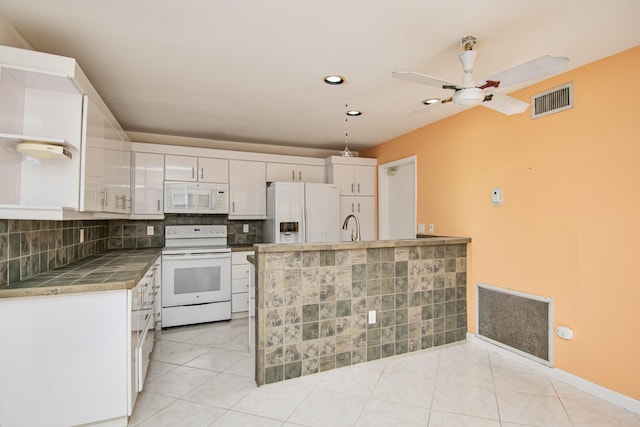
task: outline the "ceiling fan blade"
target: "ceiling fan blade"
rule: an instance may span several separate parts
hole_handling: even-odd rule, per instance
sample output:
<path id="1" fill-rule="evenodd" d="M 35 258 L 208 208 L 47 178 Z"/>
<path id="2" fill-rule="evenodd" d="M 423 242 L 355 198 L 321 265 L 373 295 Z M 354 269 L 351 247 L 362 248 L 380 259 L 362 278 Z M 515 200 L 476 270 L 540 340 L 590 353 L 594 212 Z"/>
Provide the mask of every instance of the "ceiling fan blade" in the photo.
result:
<path id="1" fill-rule="evenodd" d="M 525 112 L 529 105 L 529 103 L 524 102 L 503 94 L 497 93 L 492 93 L 490 99 L 486 99 L 481 105 L 507 115 L 519 114 Z"/>
<path id="2" fill-rule="evenodd" d="M 555 57 L 546 55 L 505 70 L 489 77 L 486 81 L 498 81 L 501 88 L 534 79 L 555 74 L 565 70 L 569 59 L 565 57 Z"/>
<path id="3" fill-rule="evenodd" d="M 419 73 L 415 72 L 403 71 L 396 71 L 392 73 L 393 77 L 413 82 L 427 85 L 440 88 L 458 90 L 459 86 L 442 80 Z"/>

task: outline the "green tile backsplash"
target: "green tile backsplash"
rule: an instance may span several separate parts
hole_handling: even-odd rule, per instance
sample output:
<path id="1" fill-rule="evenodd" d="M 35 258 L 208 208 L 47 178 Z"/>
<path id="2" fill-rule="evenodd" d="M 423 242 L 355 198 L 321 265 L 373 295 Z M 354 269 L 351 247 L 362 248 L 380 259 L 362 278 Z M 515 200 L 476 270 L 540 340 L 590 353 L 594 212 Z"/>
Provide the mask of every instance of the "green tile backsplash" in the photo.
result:
<path id="1" fill-rule="evenodd" d="M 66 265 L 84 257 L 103 252 L 106 248 L 108 221 L 103 220 L 93 221 L 83 220 L 61 221 L 0 219 L 0 287 L 10 285 L 50 270 Z M 80 229 L 84 229 L 84 242 L 80 243 Z"/>

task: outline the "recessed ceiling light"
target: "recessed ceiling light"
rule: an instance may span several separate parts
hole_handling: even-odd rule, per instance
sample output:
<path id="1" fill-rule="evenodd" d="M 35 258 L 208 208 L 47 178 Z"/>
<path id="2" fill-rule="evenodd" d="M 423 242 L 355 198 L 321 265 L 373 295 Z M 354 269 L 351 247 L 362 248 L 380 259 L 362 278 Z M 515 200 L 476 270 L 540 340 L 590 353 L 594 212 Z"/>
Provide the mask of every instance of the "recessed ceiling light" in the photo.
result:
<path id="1" fill-rule="evenodd" d="M 359 116 L 363 113 L 361 111 L 355 110 L 350 110 L 345 113 L 349 116 Z"/>
<path id="2" fill-rule="evenodd" d="M 323 78 L 323 79 L 326 84 L 333 85 L 339 85 L 344 83 L 345 82 L 345 78 L 339 75 L 328 75 Z"/>
<path id="3" fill-rule="evenodd" d="M 423 104 L 425 105 L 429 105 L 439 103 L 441 100 L 438 98 L 430 98 L 422 101 Z"/>

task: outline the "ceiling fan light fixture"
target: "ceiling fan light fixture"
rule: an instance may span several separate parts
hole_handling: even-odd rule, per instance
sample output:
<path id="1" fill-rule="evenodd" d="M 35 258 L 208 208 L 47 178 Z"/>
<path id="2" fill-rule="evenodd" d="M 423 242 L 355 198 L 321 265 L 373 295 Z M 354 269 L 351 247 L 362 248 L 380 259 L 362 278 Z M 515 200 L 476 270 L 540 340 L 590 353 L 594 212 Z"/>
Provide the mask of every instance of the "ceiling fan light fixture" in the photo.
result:
<path id="1" fill-rule="evenodd" d="M 346 115 L 351 116 L 353 117 L 362 115 L 362 112 L 358 110 L 348 110 L 346 113 Z"/>
<path id="2" fill-rule="evenodd" d="M 328 75 L 323 78 L 324 82 L 329 85 L 340 85 L 344 83 L 346 81 L 345 78 L 339 75 Z"/>
<path id="3" fill-rule="evenodd" d="M 476 88 L 465 88 L 454 92 L 453 97 L 453 102 L 457 105 L 465 107 L 478 105 L 484 101 L 485 97 L 484 89 Z"/>

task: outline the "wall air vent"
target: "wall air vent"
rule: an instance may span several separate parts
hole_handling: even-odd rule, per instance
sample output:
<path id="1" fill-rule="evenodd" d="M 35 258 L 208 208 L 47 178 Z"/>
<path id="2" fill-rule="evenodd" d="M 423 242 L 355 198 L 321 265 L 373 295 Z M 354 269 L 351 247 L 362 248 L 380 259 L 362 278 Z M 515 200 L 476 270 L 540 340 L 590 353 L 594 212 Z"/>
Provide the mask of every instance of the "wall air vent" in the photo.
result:
<path id="1" fill-rule="evenodd" d="M 531 103 L 531 109 L 532 119 L 538 118 L 573 108 L 573 83 L 571 82 L 566 84 L 532 96 Z"/>

